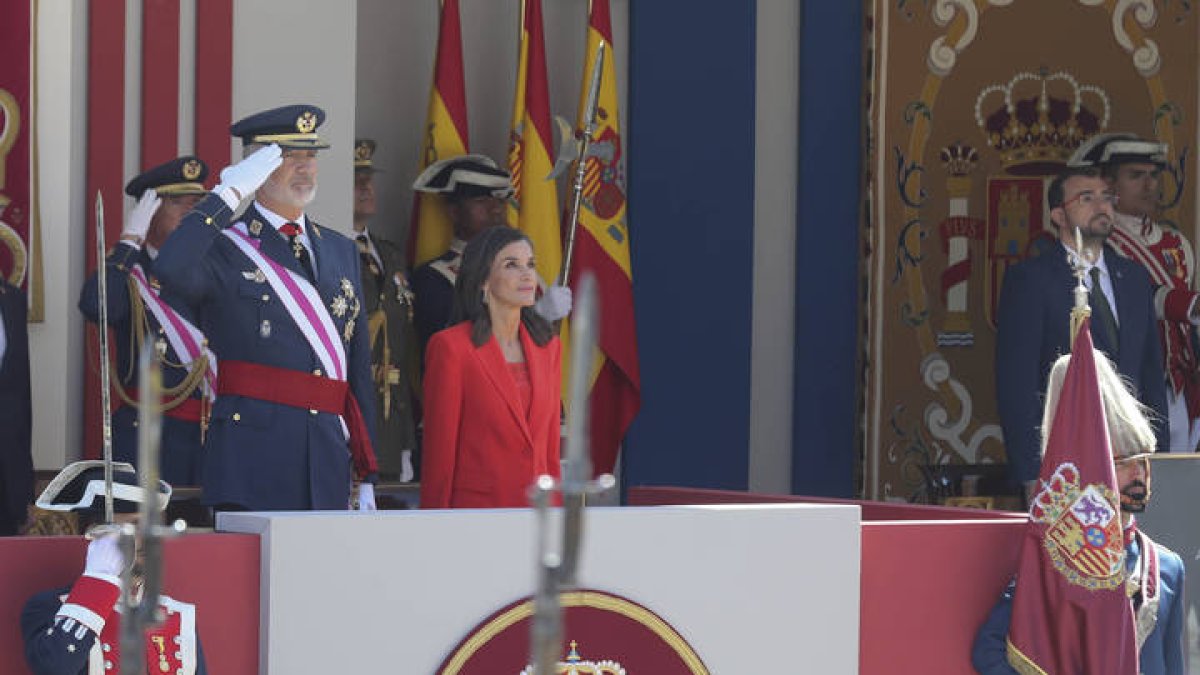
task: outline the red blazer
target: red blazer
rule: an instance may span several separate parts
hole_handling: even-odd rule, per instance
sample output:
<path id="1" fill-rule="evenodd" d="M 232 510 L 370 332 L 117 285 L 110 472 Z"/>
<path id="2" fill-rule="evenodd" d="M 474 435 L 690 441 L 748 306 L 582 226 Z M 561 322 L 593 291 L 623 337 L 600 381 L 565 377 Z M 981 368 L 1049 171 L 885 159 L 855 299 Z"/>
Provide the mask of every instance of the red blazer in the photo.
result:
<path id="1" fill-rule="evenodd" d="M 493 338 L 480 348 L 470 342 L 471 322 L 464 322 L 435 334 L 427 345 L 424 384 L 424 436 L 420 501 L 421 508 L 520 507 L 529 506 L 528 490 L 538 475 L 560 476 L 560 342 L 556 336 L 539 348 L 521 325 L 519 335 L 526 359 L 531 385 L 531 404 L 528 419 L 522 407 L 517 389 L 497 341 Z"/>

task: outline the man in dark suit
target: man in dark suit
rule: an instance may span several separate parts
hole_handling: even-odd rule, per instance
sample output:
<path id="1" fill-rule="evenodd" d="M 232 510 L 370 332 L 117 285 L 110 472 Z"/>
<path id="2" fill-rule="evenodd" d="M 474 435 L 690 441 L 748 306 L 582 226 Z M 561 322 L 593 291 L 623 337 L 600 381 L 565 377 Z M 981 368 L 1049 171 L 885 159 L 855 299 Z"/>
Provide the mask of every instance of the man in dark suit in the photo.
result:
<path id="1" fill-rule="evenodd" d="M 416 451 L 417 447 L 414 413 L 414 393 L 420 370 L 413 326 L 413 297 L 405 273 L 402 251 L 397 245 L 370 230 L 369 224 L 377 211 L 373 174 L 382 171 L 373 162 L 376 145 L 372 139 L 358 139 L 355 143 L 354 231 L 361 261 L 364 312 L 368 321 L 371 349 L 371 361 L 376 394 L 379 444 L 376 453 L 381 477 L 406 482 L 415 479 Z"/>
<path id="2" fill-rule="evenodd" d="M 24 292 L 0 279 L 0 392 L 0 490 L 4 491 L 0 503 L 0 536 L 17 534 L 26 522 L 28 506 L 33 499 L 33 467 L 31 451 L 31 394 L 26 302 Z"/>
<path id="3" fill-rule="evenodd" d="M 1010 480 L 1029 492 L 1037 477 L 1040 465 L 1040 443 L 1038 431 L 1048 372 L 1057 356 L 1070 352 L 1069 309 L 1074 305 L 1073 290 L 1079 282 L 1071 266 L 1078 263 L 1085 271 L 1083 282 L 1088 287 L 1092 312 L 1091 327 L 1094 343 L 1113 360 L 1121 374 L 1131 381 L 1141 402 L 1153 410 L 1158 419 L 1154 420 L 1160 448 L 1168 447 L 1166 427 L 1166 396 L 1161 367 L 1161 349 L 1153 303 L 1153 287 L 1143 267 L 1105 249 L 1105 242 L 1113 228 L 1115 195 L 1096 168 L 1068 168 L 1051 183 L 1047 196 L 1051 215 L 1060 243 L 1046 253 L 1013 266 L 1006 274 L 999 304 L 996 367 L 997 398 L 1007 453 Z M 1082 256 L 1076 243 L 1076 227 L 1081 234 Z"/>
<path id="4" fill-rule="evenodd" d="M 197 485 L 201 484 L 202 438 L 215 383 L 216 367 L 212 353 L 207 349 L 192 312 L 175 297 L 161 292 L 156 266 L 158 251 L 186 214 L 207 192 L 203 184 L 209 171 L 204 163 L 194 156 L 183 156 L 148 170 L 130 180 L 124 191 L 139 202 L 131 211 L 117 245 L 112 248 L 106 260 L 107 320 L 114 333 L 115 363 L 112 373 L 113 395 L 119 406 L 112 416 L 114 459 L 137 466 L 138 454 L 137 404 L 139 400 L 136 366 L 144 340 L 153 340 L 163 379 L 162 461 L 161 476 L 173 485 Z M 98 274 L 91 275 L 81 291 L 78 307 L 89 321 L 98 322 L 100 305 Z"/>
<path id="5" fill-rule="evenodd" d="M 304 212 L 317 191 L 317 150 L 329 147 L 315 131 L 324 120 L 324 111 L 313 105 L 291 105 L 265 111 L 237 121 L 231 128 L 250 156 L 222 171 L 220 184 L 190 213 L 163 246 L 159 259 L 164 287 L 198 310 L 210 347 L 220 361 L 218 391 L 205 444 L 204 501 L 217 508 L 263 510 L 348 509 L 353 481 L 363 481 L 358 496 L 358 508 L 374 509 L 375 455 L 375 410 L 366 317 L 362 315 L 359 253 L 351 239 L 315 223 Z M 236 220 L 231 214 L 242 199 L 254 195 L 254 202 Z"/>

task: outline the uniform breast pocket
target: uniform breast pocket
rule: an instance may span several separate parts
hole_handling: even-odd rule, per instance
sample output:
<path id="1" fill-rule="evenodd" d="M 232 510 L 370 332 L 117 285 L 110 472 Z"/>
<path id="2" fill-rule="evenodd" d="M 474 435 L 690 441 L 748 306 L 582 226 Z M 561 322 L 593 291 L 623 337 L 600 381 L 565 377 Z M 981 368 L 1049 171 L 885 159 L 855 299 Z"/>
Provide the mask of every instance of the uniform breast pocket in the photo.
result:
<path id="1" fill-rule="evenodd" d="M 255 323 L 253 328 L 258 338 L 273 347 L 300 346 L 301 338 L 284 306 L 270 285 L 246 280 L 240 280 L 237 287 L 237 293 L 240 299 L 252 309 L 250 313 Z"/>

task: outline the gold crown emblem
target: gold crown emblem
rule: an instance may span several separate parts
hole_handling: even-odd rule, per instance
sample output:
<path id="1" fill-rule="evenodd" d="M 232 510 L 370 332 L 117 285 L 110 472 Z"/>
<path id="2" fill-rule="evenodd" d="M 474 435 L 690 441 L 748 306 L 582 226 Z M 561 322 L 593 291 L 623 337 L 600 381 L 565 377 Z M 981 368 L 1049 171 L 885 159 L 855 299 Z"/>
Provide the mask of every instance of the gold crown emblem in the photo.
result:
<path id="1" fill-rule="evenodd" d="M 181 171 L 183 178 L 190 181 L 195 180 L 201 175 L 202 168 L 198 160 L 192 159 L 184 163 L 181 169 Z"/>
<path id="2" fill-rule="evenodd" d="M 974 109 L 977 124 L 984 133 L 987 144 L 1000 153 L 1002 166 L 1010 173 L 1018 175 L 1042 175 L 1056 172 L 1063 167 L 1076 148 L 1089 137 L 1106 129 L 1110 118 L 1111 108 L 1107 92 L 1094 85 L 1080 84 L 1074 76 L 1064 71 L 1050 73 L 1042 69 L 1038 72 L 1019 72 L 1006 83 L 990 85 L 979 92 Z M 994 93 L 1002 96 L 1002 103 L 985 116 L 984 104 Z M 1088 94 L 1101 104 L 1103 112 L 1100 116 L 1082 103 Z M 1021 89 L 1032 95 L 1021 98 Z"/>
<path id="3" fill-rule="evenodd" d="M 555 670 L 558 675 L 626 675 L 626 671 L 620 663 L 610 660 L 595 661 L 591 660 L 585 660 L 579 655 L 577 641 L 573 640 L 570 643 L 571 649 L 565 661 L 559 661 Z M 532 675 L 533 667 L 527 667 L 521 671 L 521 675 Z"/>
<path id="4" fill-rule="evenodd" d="M 370 160 L 373 154 L 373 150 L 368 142 L 360 142 L 355 148 L 355 158 L 358 160 Z"/>
<path id="5" fill-rule="evenodd" d="M 1059 466 L 1051 478 L 1043 484 L 1030 509 L 1030 515 L 1035 522 L 1051 523 L 1057 520 L 1071 505 L 1080 492 L 1078 468 L 1074 464 L 1065 463 Z"/>
<path id="6" fill-rule="evenodd" d="M 940 158 L 949 174 L 958 177 L 966 176 L 974 168 L 978 161 L 978 154 L 975 149 L 959 141 L 940 150 Z"/>
<path id="7" fill-rule="evenodd" d="M 315 129 L 317 125 L 317 119 L 315 114 L 310 111 L 305 111 L 296 119 L 296 129 L 302 133 L 312 133 Z"/>

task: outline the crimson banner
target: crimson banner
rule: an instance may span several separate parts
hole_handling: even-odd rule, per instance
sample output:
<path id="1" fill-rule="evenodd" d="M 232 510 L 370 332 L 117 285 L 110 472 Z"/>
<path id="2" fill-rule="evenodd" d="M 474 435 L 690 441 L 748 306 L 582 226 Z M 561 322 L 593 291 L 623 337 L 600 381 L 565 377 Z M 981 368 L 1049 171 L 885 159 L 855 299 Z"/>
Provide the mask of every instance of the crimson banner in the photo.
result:
<path id="1" fill-rule="evenodd" d="M 29 248 L 31 223 L 32 183 L 31 161 L 32 101 L 31 75 L 32 71 L 32 0 L 13 0 L 6 4 L 4 21 L 0 22 L 0 274 L 12 284 L 25 287 L 29 277 Z"/>

